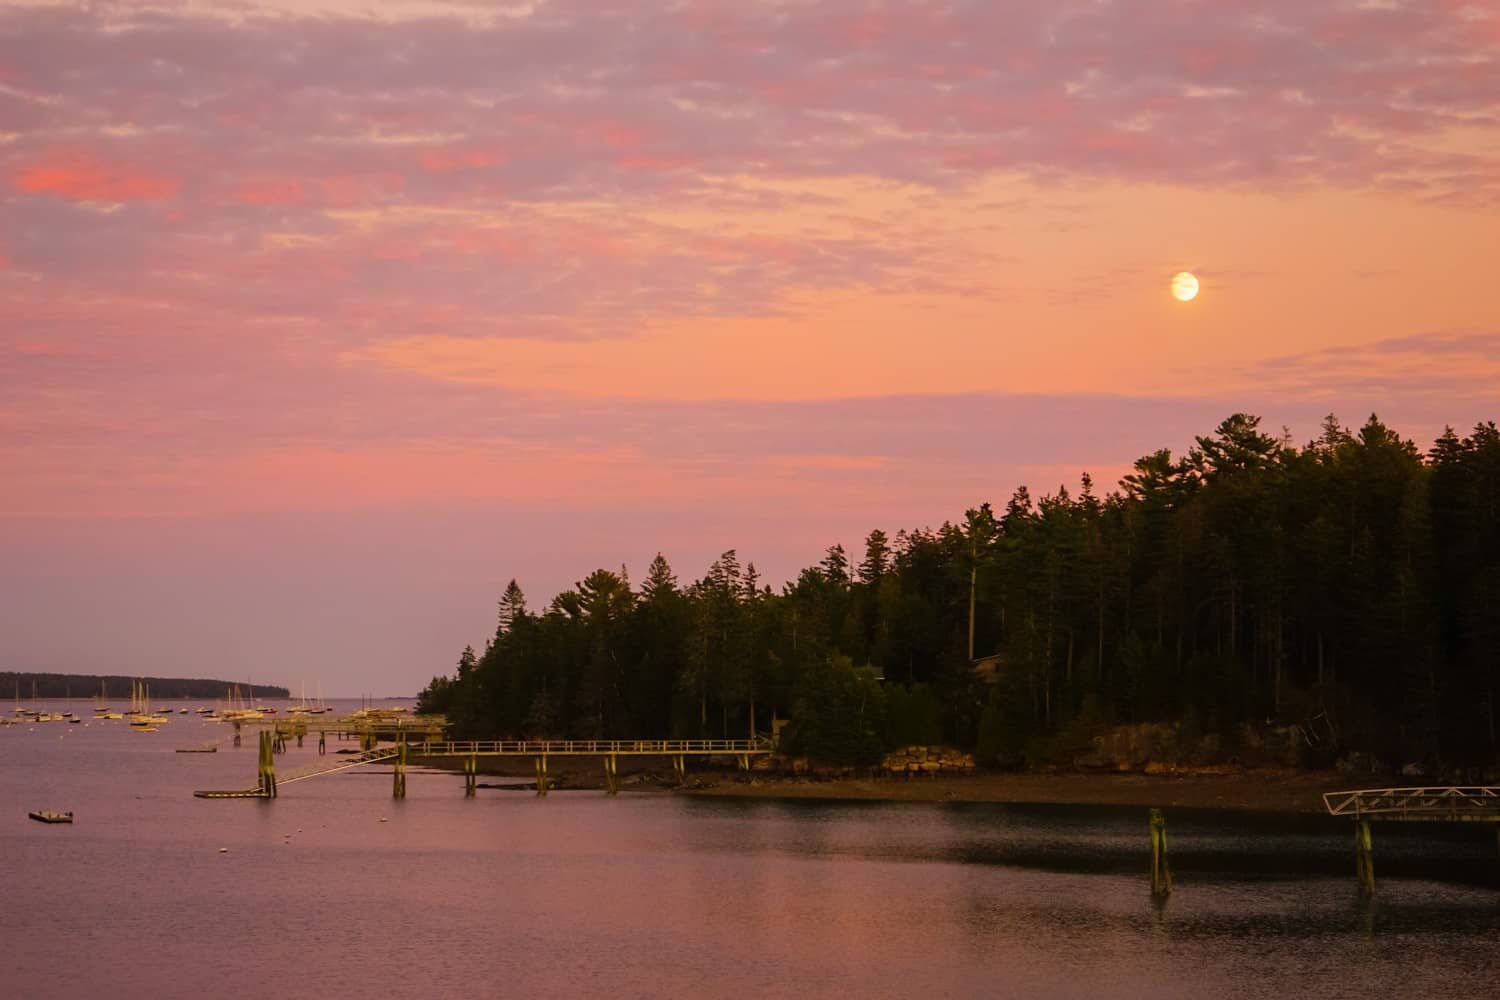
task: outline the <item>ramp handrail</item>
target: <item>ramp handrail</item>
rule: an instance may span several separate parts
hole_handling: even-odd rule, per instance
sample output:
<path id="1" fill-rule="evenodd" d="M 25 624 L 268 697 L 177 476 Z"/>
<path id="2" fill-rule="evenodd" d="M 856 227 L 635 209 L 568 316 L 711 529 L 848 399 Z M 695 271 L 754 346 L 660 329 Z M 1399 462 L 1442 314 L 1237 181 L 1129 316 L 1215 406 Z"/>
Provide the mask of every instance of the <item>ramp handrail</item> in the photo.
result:
<path id="1" fill-rule="evenodd" d="M 392 759 L 398 755 L 398 747 L 391 745 L 385 745 L 353 755 L 341 757 L 334 760 L 311 765 L 277 776 L 277 786 L 362 765 Z"/>

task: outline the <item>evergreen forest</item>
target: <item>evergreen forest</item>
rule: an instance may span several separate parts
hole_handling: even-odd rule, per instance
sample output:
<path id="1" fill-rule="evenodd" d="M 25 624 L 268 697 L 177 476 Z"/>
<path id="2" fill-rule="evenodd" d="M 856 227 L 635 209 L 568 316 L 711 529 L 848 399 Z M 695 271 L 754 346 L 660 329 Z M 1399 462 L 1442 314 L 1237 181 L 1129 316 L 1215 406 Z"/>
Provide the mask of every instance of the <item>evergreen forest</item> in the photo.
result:
<path id="1" fill-rule="evenodd" d="M 909 743 L 947 743 L 974 750 L 984 765 L 1021 766 L 1066 759 L 1110 724 L 1173 722 L 1232 739 L 1247 724 L 1298 724 L 1320 734 L 1319 755 L 1360 750 L 1384 759 L 1475 766 L 1497 761 L 1496 687 L 1500 680 L 1500 432 L 1491 421 L 1462 436 L 1449 429 L 1425 452 L 1374 417 L 1353 431 L 1330 415 L 1316 440 L 1300 445 L 1262 429 L 1259 417 L 1236 413 L 1178 457 L 1165 449 L 1140 458 L 1114 491 L 1101 494 L 1086 474 L 1078 487 L 1035 496 L 1021 486 L 998 508 L 982 503 L 939 527 L 870 533 L 857 553 L 838 546 L 777 591 L 730 549 L 697 580 L 683 580 L 659 554 L 637 587 L 624 572 L 600 569 L 535 610 L 514 580 L 499 599 L 497 628 L 482 653 L 466 647 L 453 674 L 435 677 L 421 695 L 421 709 L 447 713 L 461 734 L 478 737 L 743 737 L 785 718 L 788 749 L 832 762 L 859 763 Z"/>
<path id="2" fill-rule="evenodd" d="M 142 682 L 148 687 L 152 699 L 222 699 L 231 686 L 237 686 L 244 696 L 258 698 L 288 698 L 288 688 L 271 685 L 251 685 L 215 679 L 140 677 L 133 678 L 120 675 L 104 675 L 0 672 L 0 697 L 13 694 L 19 702 L 34 699 L 58 700 L 70 698 L 121 701 L 129 700 L 133 683 Z"/>

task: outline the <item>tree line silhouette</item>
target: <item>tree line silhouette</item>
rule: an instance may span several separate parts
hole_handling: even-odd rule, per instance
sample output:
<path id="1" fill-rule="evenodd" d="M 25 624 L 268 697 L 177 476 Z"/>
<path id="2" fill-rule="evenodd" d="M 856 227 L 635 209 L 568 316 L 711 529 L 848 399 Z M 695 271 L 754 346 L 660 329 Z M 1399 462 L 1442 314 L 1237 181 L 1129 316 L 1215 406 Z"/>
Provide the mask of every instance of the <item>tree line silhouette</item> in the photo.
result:
<path id="1" fill-rule="evenodd" d="M 101 675 L 24 672 L 0 672 L 0 698 L 12 695 L 22 702 L 32 699 L 60 700 L 70 698 L 115 701 L 128 701 L 134 682 L 142 682 L 148 686 L 152 698 L 173 699 L 222 699 L 231 686 L 237 686 L 245 697 L 264 698 L 288 698 L 288 688 L 272 685 L 251 685 L 215 679 L 142 677 L 128 677 L 121 675 Z"/>
<path id="2" fill-rule="evenodd" d="M 515 580 L 503 591 L 495 633 L 481 655 L 466 647 L 453 675 L 436 676 L 420 696 L 423 709 L 446 712 L 462 733 L 490 736 L 741 736 L 768 729 L 773 715 L 788 720 L 788 747 L 833 761 L 868 761 L 898 744 L 947 742 L 975 750 L 984 763 L 1017 765 L 1066 758 L 1109 724 L 1166 721 L 1224 735 L 1228 748 L 1245 725 L 1303 723 L 1313 757 L 1360 749 L 1388 760 L 1478 764 L 1497 760 L 1496 687 L 1500 679 L 1500 433 L 1491 421 L 1460 438 L 1450 427 L 1425 454 L 1374 417 L 1352 432 L 1330 415 L 1317 438 L 1301 446 L 1261 430 L 1259 417 L 1236 413 L 1178 458 L 1165 449 L 1140 458 L 1116 490 L 1100 496 L 1090 478 L 1035 500 L 1024 485 L 997 511 L 986 503 L 935 529 L 869 533 L 857 565 L 839 545 L 776 592 L 730 549 L 698 580 L 682 584 L 659 554 L 638 589 L 620 572 L 600 569 L 534 612 Z"/>

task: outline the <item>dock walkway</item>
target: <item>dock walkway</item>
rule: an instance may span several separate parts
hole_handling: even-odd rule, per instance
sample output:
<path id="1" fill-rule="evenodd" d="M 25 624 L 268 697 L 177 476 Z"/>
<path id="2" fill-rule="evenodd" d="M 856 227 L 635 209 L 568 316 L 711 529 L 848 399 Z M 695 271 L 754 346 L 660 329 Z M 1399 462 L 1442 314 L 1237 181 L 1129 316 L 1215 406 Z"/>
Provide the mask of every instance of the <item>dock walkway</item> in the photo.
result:
<path id="1" fill-rule="evenodd" d="M 686 740 L 654 739 L 614 740 L 444 740 L 425 727 L 418 732 L 395 732 L 395 743 L 380 745 L 374 733 L 362 733 L 364 749 L 358 754 L 308 766 L 278 777 L 273 756 L 280 735 L 273 729 L 263 729 L 260 734 L 261 749 L 257 783 L 254 788 L 222 791 L 209 790 L 195 791 L 197 797 L 208 799 L 235 798 L 276 798 L 278 786 L 371 763 L 390 761 L 394 767 L 393 797 L 405 798 L 407 764 L 410 759 L 463 758 L 466 796 L 474 796 L 477 786 L 478 757 L 529 758 L 535 760 L 538 795 L 545 796 L 548 788 L 547 763 L 549 757 L 599 757 L 603 762 L 606 790 L 611 794 L 618 792 L 618 757 L 669 757 L 680 784 L 686 781 L 686 762 L 690 758 L 732 757 L 742 770 L 750 770 L 750 757 L 772 754 L 774 748 L 768 739 L 708 739 Z"/>

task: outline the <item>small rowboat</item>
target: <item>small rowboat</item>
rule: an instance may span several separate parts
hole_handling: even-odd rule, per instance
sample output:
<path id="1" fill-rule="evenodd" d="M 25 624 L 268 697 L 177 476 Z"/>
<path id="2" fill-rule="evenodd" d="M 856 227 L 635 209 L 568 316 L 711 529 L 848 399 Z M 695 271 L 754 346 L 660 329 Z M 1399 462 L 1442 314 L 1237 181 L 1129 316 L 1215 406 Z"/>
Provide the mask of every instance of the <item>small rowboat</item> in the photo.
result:
<path id="1" fill-rule="evenodd" d="M 73 821 L 73 815 L 72 811 L 60 813 L 52 811 L 42 810 L 33 811 L 28 814 L 31 819 L 46 823 L 66 823 L 71 824 Z"/>

